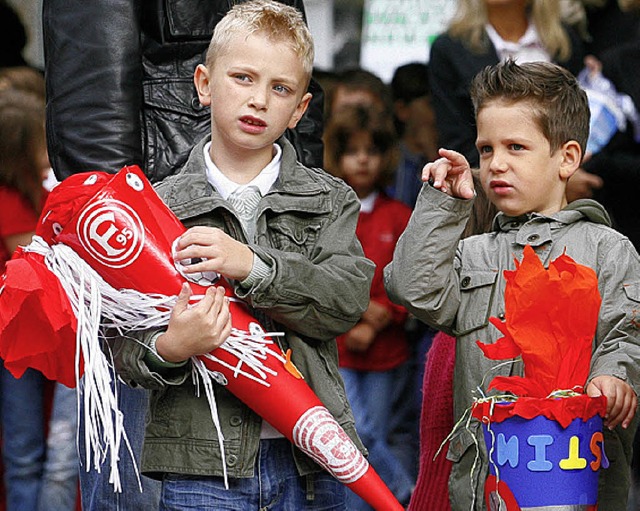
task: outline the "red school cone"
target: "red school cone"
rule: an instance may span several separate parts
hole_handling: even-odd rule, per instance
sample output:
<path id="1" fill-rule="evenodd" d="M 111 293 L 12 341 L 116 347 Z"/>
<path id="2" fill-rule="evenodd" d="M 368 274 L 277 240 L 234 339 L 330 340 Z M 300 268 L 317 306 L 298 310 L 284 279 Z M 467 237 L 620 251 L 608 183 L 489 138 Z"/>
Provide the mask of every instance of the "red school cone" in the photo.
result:
<path id="1" fill-rule="evenodd" d="M 224 345 L 208 355 L 198 357 L 193 366 L 204 364 L 208 376 L 223 385 L 313 459 L 377 510 L 403 510 L 401 506 L 343 429 L 323 405 L 290 361 L 290 354 L 285 355 L 251 314 L 245 304 L 234 297 L 232 289 L 222 278 L 214 284 L 224 286 L 231 301 L 233 333 Z M 65 225 L 51 225 L 57 231 L 51 236 L 52 242 L 61 243 L 69 247 L 110 286 L 117 290 L 130 290 L 151 296 L 176 297 L 185 279 L 171 257 L 173 242 L 185 231 L 184 227 L 158 196 L 138 167 L 125 167 L 71 215 L 45 209 L 44 218 L 65 218 Z M 190 284 L 196 294 L 202 294 L 206 288 L 200 281 Z M 130 306 L 128 300 L 112 300 L 125 308 Z M 168 305 L 163 312 L 165 322 L 167 318 Z"/>

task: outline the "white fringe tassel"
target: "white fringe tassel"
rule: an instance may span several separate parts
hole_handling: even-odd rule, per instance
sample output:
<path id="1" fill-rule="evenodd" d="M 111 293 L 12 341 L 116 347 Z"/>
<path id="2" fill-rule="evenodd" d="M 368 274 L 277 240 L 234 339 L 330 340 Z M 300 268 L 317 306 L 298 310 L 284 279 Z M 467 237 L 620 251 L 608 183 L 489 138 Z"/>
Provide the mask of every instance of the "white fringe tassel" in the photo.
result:
<path id="1" fill-rule="evenodd" d="M 76 381 L 83 390 L 86 458 L 85 463 L 87 472 L 92 467 L 98 471 L 107 456 L 110 460 L 110 481 L 116 492 L 122 492 L 122 487 L 117 467 L 120 447 L 124 441 L 132 460 L 140 488 L 141 484 L 136 461 L 123 426 L 123 415 L 117 404 L 116 376 L 113 365 L 102 350 L 98 327 L 113 328 L 120 332 L 163 327 L 167 325 L 178 296 L 144 294 L 132 289 L 114 289 L 72 249 L 64 244 L 47 245 L 42 238 L 34 235 L 32 243 L 23 250 L 43 255 L 48 268 L 57 276 L 69 299 L 78 323 L 76 342 Z M 204 356 L 233 371 L 234 377 L 243 376 L 269 387 L 268 376 L 278 374 L 263 363 L 270 355 L 285 363 L 285 358 L 277 351 L 270 348 L 275 342 L 268 338 L 284 335 L 278 332 L 265 333 L 258 323 L 253 323 L 249 332 L 233 329 L 231 335 L 220 348 L 234 355 L 238 360 L 237 365 L 231 365 L 212 354 Z M 224 448 L 224 440 L 220 426 L 212 381 L 226 385 L 225 377 L 220 373 L 208 369 L 202 360 L 192 356 L 192 376 L 198 394 L 202 382 L 219 441 L 225 484 L 228 488 Z M 80 356 L 84 362 L 84 378 L 79 375 Z"/>

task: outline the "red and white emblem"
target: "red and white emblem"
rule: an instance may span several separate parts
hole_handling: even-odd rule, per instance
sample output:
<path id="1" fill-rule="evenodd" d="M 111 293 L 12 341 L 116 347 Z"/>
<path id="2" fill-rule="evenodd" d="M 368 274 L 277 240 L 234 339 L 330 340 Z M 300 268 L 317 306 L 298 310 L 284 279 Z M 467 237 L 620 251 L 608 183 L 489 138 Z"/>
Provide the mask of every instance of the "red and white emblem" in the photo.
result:
<path id="1" fill-rule="evenodd" d="M 368 461 L 349 439 L 346 433 L 339 425 L 325 407 L 317 406 L 306 411 L 297 422 L 293 431 L 294 443 L 300 447 L 318 463 L 331 473 L 344 484 L 352 483 L 364 475 L 369 465 Z"/>
<path id="2" fill-rule="evenodd" d="M 93 203 L 81 213 L 77 223 L 76 232 L 80 242 L 89 255 L 93 257 L 103 265 L 113 268 L 123 268 L 133 263 L 141 253 L 144 243 L 144 226 L 138 214 L 127 204 L 118 200 L 107 198 Z"/>

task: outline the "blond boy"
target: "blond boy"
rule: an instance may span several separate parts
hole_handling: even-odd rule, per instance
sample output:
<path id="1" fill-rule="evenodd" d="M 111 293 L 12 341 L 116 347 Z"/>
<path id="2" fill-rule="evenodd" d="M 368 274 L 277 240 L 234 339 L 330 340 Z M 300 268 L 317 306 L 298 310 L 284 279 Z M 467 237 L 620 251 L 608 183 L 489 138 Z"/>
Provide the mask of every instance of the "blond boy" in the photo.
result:
<path id="1" fill-rule="evenodd" d="M 310 169 L 297 162 L 294 148 L 282 136 L 285 130 L 296 126 L 311 99 L 307 90 L 313 63 L 313 43 L 300 11 L 272 0 L 260 0 L 235 5 L 216 27 L 205 63 L 195 70 L 194 81 L 201 103 L 211 108 L 211 135 L 195 146 L 186 165 L 157 186 L 160 194 L 188 228 L 177 244 L 176 260 L 201 260 L 188 271 L 214 271 L 225 277 L 269 331 L 286 332 L 279 342 L 284 350 L 292 348 L 293 360 L 320 399 L 362 450 L 338 370 L 335 337 L 353 326 L 367 307 L 373 264 L 365 258 L 355 235 L 359 206 L 355 192 L 320 169 Z M 127 340 L 117 343 L 116 361 L 121 375 L 128 383 L 153 389 L 142 460 L 142 472 L 163 479 L 161 509 L 271 510 L 344 510 L 345 487 L 294 447 L 283 436 L 220 385 L 214 391 L 225 445 L 219 446 L 204 394 L 199 397 L 190 376 L 189 357 L 210 352 L 225 342 L 233 322 L 221 288 L 211 288 L 200 302 L 189 306 L 190 290 L 185 284 L 166 330 L 144 332 L 138 345 Z M 221 447 L 225 450 L 229 489 L 224 486 Z"/>

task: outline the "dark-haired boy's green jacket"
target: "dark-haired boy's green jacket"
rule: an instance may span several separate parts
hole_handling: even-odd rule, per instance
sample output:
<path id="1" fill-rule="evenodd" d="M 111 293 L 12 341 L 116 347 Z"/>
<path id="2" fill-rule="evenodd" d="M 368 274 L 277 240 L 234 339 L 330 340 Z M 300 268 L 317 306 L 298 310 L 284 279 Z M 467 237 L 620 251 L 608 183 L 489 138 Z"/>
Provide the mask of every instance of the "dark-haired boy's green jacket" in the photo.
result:
<path id="1" fill-rule="evenodd" d="M 472 207 L 472 201 L 456 199 L 424 184 L 407 228 L 396 246 L 393 261 L 385 269 L 385 285 L 391 299 L 403 305 L 421 320 L 456 337 L 456 361 L 453 380 L 454 406 L 454 422 L 460 420 L 476 398 L 496 393 L 487 389 L 494 376 L 522 376 L 523 369 L 520 357 L 501 364 L 485 357 L 475 342 L 494 343 L 502 334 L 488 322 L 490 317 L 505 318 L 503 270 L 515 270 L 515 260 L 522 261 L 524 246 L 531 245 L 545 266 L 565 253 L 578 263 L 592 268 L 596 273 L 602 301 L 593 342 L 589 379 L 602 375 L 614 376 L 628 382 L 638 395 L 640 388 L 640 257 L 628 239 L 610 227 L 610 219 L 603 207 L 593 200 L 579 200 L 550 215 L 532 213 L 515 218 L 499 213 L 490 232 L 460 240 Z M 449 484 L 452 511 L 482 511 L 486 509 L 483 491 L 488 469 L 488 456 L 479 421 L 472 419 L 468 428 L 460 427 L 450 440 L 447 458 L 454 462 Z M 605 428 L 605 451 L 612 466 L 600 471 L 599 511 L 624 511 L 628 492 L 633 439 L 638 416 L 627 430 L 619 426 L 612 431 Z"/>

